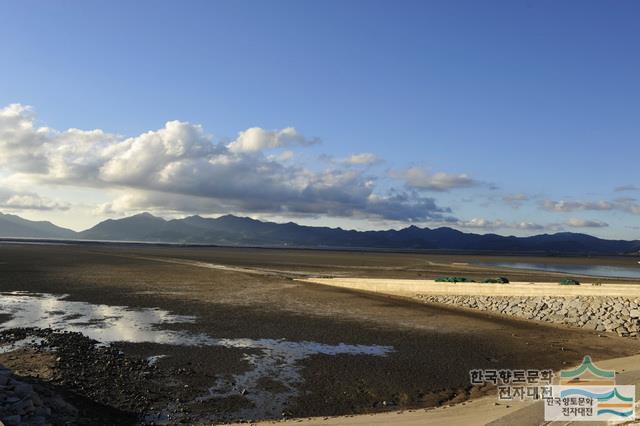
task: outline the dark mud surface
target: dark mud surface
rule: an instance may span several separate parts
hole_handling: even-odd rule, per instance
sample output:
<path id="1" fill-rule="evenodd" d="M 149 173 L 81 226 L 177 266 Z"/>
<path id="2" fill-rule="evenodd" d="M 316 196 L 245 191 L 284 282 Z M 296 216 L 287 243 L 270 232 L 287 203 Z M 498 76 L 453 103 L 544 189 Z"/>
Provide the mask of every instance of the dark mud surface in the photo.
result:
<path id="1" fill-rule="evenodd" d="M 239 418 L 232 413 L 251 403 L 242 396 L 212 400 L 205 405 L 196 398 L 206 392 L 214 379 L 210 368 L 184 359 L 177 362 L 173 361 L 172 350 L 177 352 L 185 348 L 160 344 L 162 351 L 170 354 L 154 363 L 141 354 L 154 352 L 154 345 L 126 344 L 103 345 L 78 333 L 68 332 L 58 332 L 50 329 L 16 328 L 0 332 L 0 346 L 26 340 L 29 342 L 16 351 L 0 355 L 0 362 L 22 377 L 30 377 L 32 382 L 48 388 L 49 392 L 59 392 L 67 402 L 78 409 L 78 415 L 64 422 L 55 421 L 55 409 L 51 421 L 55 424 L 118 424 L 191 423 L 206 417 L 221 420 Z M 215 370 L 220 374 L 229 374 L 248 367 L 242 363 L 237 363 L 237 353 L 232 360 L 227 359 L 231 353 L 206 354 L 220 360 L 221 367 Z M 194 359 L 202 359 L 202 347 L 189 350 Z"/>
<path id="2" fill-rule="evenodd" d="M 495 317 L 413 302 L 399 298 L 373 295 L 292 281 L 299 274 L 405 278 L 420 277 L 459 273 L 467 266 L 443 266 L 445 259 L 413 254 L 353 253 L 243 249 L 146 248 L 119 246 L 23 246 L 14 244 L 0 247 L 0 291 L 69 295 L 63 300 L 120 307 L 136 310 L 158 308 L 177 316 L 194 317 L 194 321 L 158 323 L 152 327 L 172 332 L 206 336 L 216 344 L 186 345 L 147 341 L 112 342 L 110 346 L 96 346 L 88 338 L 74 334 L 59 334 L 44 328 L 29 332 L 55 340 L 57 355 L 49 378 L 24 375 L 73 396 L 76 405 L 97 404 L 105 425 L 117 418 L 120 424 L 141 422 L 144 415 L 169 422 L 206 423 L 269 417 L 348 414 L 436 405 L 481 394 L 483 390 L 469 387 L 468 370 L 475 368 L 558 368 L 590 354 L 595 358 L 612 358 L 640 352 L 640 342 L 630 339 Z M 164 261 L 169 258 L 258 269 L 269 274 L 232 271 Z M 385 356 L 334 351 L 340 347 L 393 347 Z M 284 408 L 260 405 L 264 395 L 269 395 Z M 8 367 L 18 369 L 30 358 L 17 356 Z M 12 320 L 10 316 L 0 314 L 0 321 Z M 282 341 L 291 346 L 283 353 Z M 94 417 L 91 424 L 102 424 Z"/>

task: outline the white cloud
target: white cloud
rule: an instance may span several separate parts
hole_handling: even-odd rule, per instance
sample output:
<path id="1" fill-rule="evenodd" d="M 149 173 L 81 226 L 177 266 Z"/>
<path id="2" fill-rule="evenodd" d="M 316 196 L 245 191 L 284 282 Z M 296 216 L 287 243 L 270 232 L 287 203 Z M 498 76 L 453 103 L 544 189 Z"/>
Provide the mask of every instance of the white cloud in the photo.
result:
<path id="1" fill-rule="evenodd" d="M 566 226 L 577 228 L 597 228 L 608 227 L 609 225 L 605 222 L 597 220 L 589 220 L 574 218 L 572 218 L 565 222 Z"/>
<path id="2" fill-rule="evenodd" d="M 262 150 L 287 146 L 303 146 L 318 142 L 306 138 L 292 128 L 268 131 L 253 128 L 239 133 L 238 139 L 230 144 L 216 142 L 201 126 L 181 121 L 169 121 L 162 128 L 127 138 L 97 130 L 86 131 L 75 129 L 63 131 L 35 127 L 33 114 L 28 108 L 14 105 L 0 110 L 0 171 L 7 175 L 18 174 L 22 182 L 103 188 L 128 194 L 102 206 L 104 212 L 137 208 L 154 207 L 174 210 L 207 212 L 218 211 L 245 213 L 275 213 L 283 215 L 325 215 L 339 217 L 367 217 L 409 221 L 442 220 L 448 217 L 450 209 L 438 207 L 432 198 L 422 197 L 412 191 L 379 191 L 375 180 L 360 169 L 341 168 L 313 171 L 300 164 L 291 164 L 291 156 L 265 155 Z"/>
<path id="3" fill-rule="evenodd" d="M 481 218 L 474 218 L 467 221 L 459 221 L 455 223 L 458 226 L 464 228 L 489 230 L 506 229 L 510 229 L 528 231 L 539 231 L 547 229 L 556 229 L 557 225 L 544 225 L 528 222 L 506 222 L 500 219 L 492 220 Z"/>
<path id="4" fill-rule="evenodd" d="M 541 204 L 541 208 L 548 211 L 566 213 L 566 212 L 583 211 L 613 211 L 615 210 L 633 214 L 640 214 L 640 204 L 634 198 L 621 198 L 611 201 L 566 201 L 562 200 L 558 201 L 548 200 L 544 200 Z"/>
<path id="5" fill-rule="evenodd" d="M 551 231 L 555 232 L 563 230 L 564 227 L 577 228 L 602 228 L 610 226 L 606 222 L 595 220 L 589 220 L 574 218 L 569 219 L 563 223 L 554 223 L 542 224 L 524 221 L 518 222 L 509 222 L 498 219 L 494 220 L 479 218 L 474 218 L 466 221 L 458 221 L 455 223 L 458 227 L 472 229 L 480 229 L 488 231 L 502 229 L 506 229 L 526 231 Z"/>
<path id="6" fill-rule="evenodd" d="M 382 160 L 372 153 L 357 153 L 359 154 L 354 154 L 348 157 L 345 161 L 346 163 L 354 165 L 369 165 L 376 164 Z"/>
<path id="7" fill-rule="evenodd" d="M 600 228 L 609 227 L 608 223 L 597 220 L 591 220 L 572 218 L 562 223 L 554 223 L 542 224 L 524 221 L 518 222 L 507 222 L 499 219 L 495 220 L 491 220 L 480 218 L 474 218 L 467 221 L 459 221 L 455 224 L 462 228 L 488 230 L 509 229 L 527 231 L 550 231 L 555 232 L 563 230 L 565 227 L 574 228 Z"/>
<path id="8" fill-rule="evenodd" d="M 613 210 L 615 206 L 611 203 L 606 201 L 587 202 L 581 201 L 566 201 L 562 200 L 558 201 L 548 200 L 544 200 L 541 205 L 544 210 L 555 212 L 569 212 L 579 210 L 601 210 L 599 211 Z"/>
<path id="9" fill-rule="evenodd" d="M 431 173 L 419 167 L 412 167 L 407 169 L 399 171 L 391 171 L 390 176 L 394 178 L 403 180 L 407 186 L 413 189 L 433 191 L 447 191 L 452 189 L 472 187 L 479 184 L 466 174 L 454 174 L 441 172 L 435 173 Z"/>
<path id="10" fill-rule="evenodd" d="M 308 139 L 301 134 L 293 127 L 289 127 L 279 130 L 267 130 L 257 127 L 253 127 L 246 130 L 239 132 L 237 139 L 232 142 L 228 145 L 229 150 L 236 153 L 243 152 L 256 152 L 264 150 L 290 146 L 306 146 L 316 144 L 320 142 L 317 138 Z"/>
<path id="11" fill-rule="evenodd" d="M 515 209 L 517 209 L 521 207 L 523 203 L 524 203 L 530 199 L 530 197 L 524 194 L 511 194 L 503 197 L 503 201 L 510 206 Z"/>
<path id="12" fill-rule="evenodd" d="M 67 210 L 71 207 L 69 204 L 38 195 L 30 192 L 17 192 L 4 188 L 6 189 L 0 189 L 0 208 L 11 211 L 32 210 Z"/>
<path id="13" fill-rule="evenodd" d="M 274 161 L 272 160 L 283 162 L 289 161 L 294 159 L 295 155 L 296 154 L 292 151 L 288 150 L 277 154 L 271 155 L 270 154 L 267 158 L 272 161 Z"/>
<path id="14" fill-rule="evenodd" d="M 494 229 L 506 227 L 506 223 L 500 220 L 490 220 L 482 218 L 473 218 L 466 221 L 460 221 L 456 222 L 456 225 L 463 228 L 482 229 Z"/>
<path id="15" fill-rule="evenodd" d="M 33 124 L 33 115 L 30 107 L 17 104 L 12 104 L 0 110 L 0 167 L 9 166 L 15 171 L 34 172 L 42 171 L 46 166 L 46 160 L 42 149 L 49 129 L 43 128 L 35 128 Z"/>

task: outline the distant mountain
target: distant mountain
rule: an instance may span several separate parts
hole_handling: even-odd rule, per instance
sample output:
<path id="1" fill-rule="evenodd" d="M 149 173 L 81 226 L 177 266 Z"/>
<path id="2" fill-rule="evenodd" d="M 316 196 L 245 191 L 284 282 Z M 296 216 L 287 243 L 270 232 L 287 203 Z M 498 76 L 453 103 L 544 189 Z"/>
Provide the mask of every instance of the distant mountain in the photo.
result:
<path id="1" fill-rule="evenodd" d="M 566 232 L 525 237 L 505 236 L 490 234 L 483 235 L 468 233 L 445 227 L 433 229 L 410 226 L 400 230 L 358 231 L 335 228 L 303 226 L 291 222 L 281 224 L 228 215 L 213 219 L 193 216 L 181 219 L 167 220 L 145 213 L 117 220 L 107 220 L 77 235 L 83 239 L 208 244 L 239 246 L 265 246 L 288 247 L 329 248 L 464 250 L 475 251 L 479 250 L 503 252 L 538 252 L 564 254 L 573 253 L 620 254 L 640 251 L 640 241 L 606 240 L 584 234 Z"/>
<path id="2" fill-rule="evenodd" d="M 116 220 L 111 219 L 101 222 L 95 226 L 78 234 L 78 237 L 82 239 L 100 240 L 133 241 L 159 241 L 153 236 L 167 223 L 164 219 L 154 216 L 149 213 L 144 213 Z M 172 241 L 171 239 L 166 242 Z"/>
<path id="3" fill-rule="evenodd" d="M 21 238 L 70 239 L 76 237 L 76 232 L 68 229 L 59 227 L 47 221 L 33 221 L 27 220 L 15 215 L 5 214 L 0 213 L 0 237 L 11 238 Z"/>
<path id="4" fill-rule="evenodd" d="M 168 220 L 145 213 L 120 219 L 111 219 L 104 221 L 89 229 L 78 233 L 43 221 L 30 221 L 11 214 L 0 214 L 0 238 L 70 239 L 153 242 L 242 246 L 371 249 L 480 251 L 503 252 L 537 252 L 549 254 L 617 254 L 640 253 L 640 241 L 606 240 L 584 234 L 566 232 L 553 234 L 545 234 L 527 237 L 504 236 L 493 234 L 482 235 L 463 232 L 447 227 L 433 229 L 410 226 L 399 230 L 357 231 L 337 228 L 302 226 L 291 222 L 281 224 L 228 215 L 213 219 L 197 216 Z"/>

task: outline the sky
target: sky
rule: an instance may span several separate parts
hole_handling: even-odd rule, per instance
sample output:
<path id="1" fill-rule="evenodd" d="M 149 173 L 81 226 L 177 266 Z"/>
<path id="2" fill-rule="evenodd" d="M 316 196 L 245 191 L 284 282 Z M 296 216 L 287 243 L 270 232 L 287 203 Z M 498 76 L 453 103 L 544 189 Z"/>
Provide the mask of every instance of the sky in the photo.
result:
<path id="1" fill-rule="evenodd" d="M 81 230 L 103 220 L 147 211 L 164 217 L 242 215 L 260 219 L 359 229 L 448 226 L 470 232 L 527 235 L 567 231 L 588 233 L 607 238 L 640 239 L 640 25 L 640 4 L 636 1 L 309 1 L 14 1 L 0 0 L 0 211 Z"/>

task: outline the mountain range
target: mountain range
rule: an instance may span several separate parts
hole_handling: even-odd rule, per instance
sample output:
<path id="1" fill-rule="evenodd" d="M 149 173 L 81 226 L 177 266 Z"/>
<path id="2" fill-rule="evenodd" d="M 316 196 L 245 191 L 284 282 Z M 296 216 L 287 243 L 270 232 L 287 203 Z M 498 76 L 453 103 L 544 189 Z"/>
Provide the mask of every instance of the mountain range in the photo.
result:
<path id="1" fill-rule="evenodd" d="M 0 213 L 0 237 L 11 238 L 33 238 L 56 239 L 70 239 L 77 238 L 78 233 L 66 228 L 59 227 L 47 221 L 33 221 L 27 220 L 15 215 Z"/>
<path id="2" fill-rule="evenodd" d="M 227 215 L 216 218 L 205 218 L 197 216 L 168 220 L 146 213 L 119 219 L 108 219 L 85 231 L 77 232 L 56 226 L 49 222 L 30 221 L 17 216 L 0 213 L 0 237 L 11 238 L 60 239 L 153 242 L 239 246 L 375 249 L 410 250 L 449 250 L 511 252 L 538 252 L 562 254 L 590 253 L 597 254 L 627 254 L 640 252 L 640 241 L 606 240 L 585 234 L 565 232 L 522 237 L 467 233 L 446 227 L 432 229 L 411 226 L 398 230 L 360 231 L 337 228 L 303 226 L 292 222 L 284 223 L 263 222 L 249 218 Z"/>

